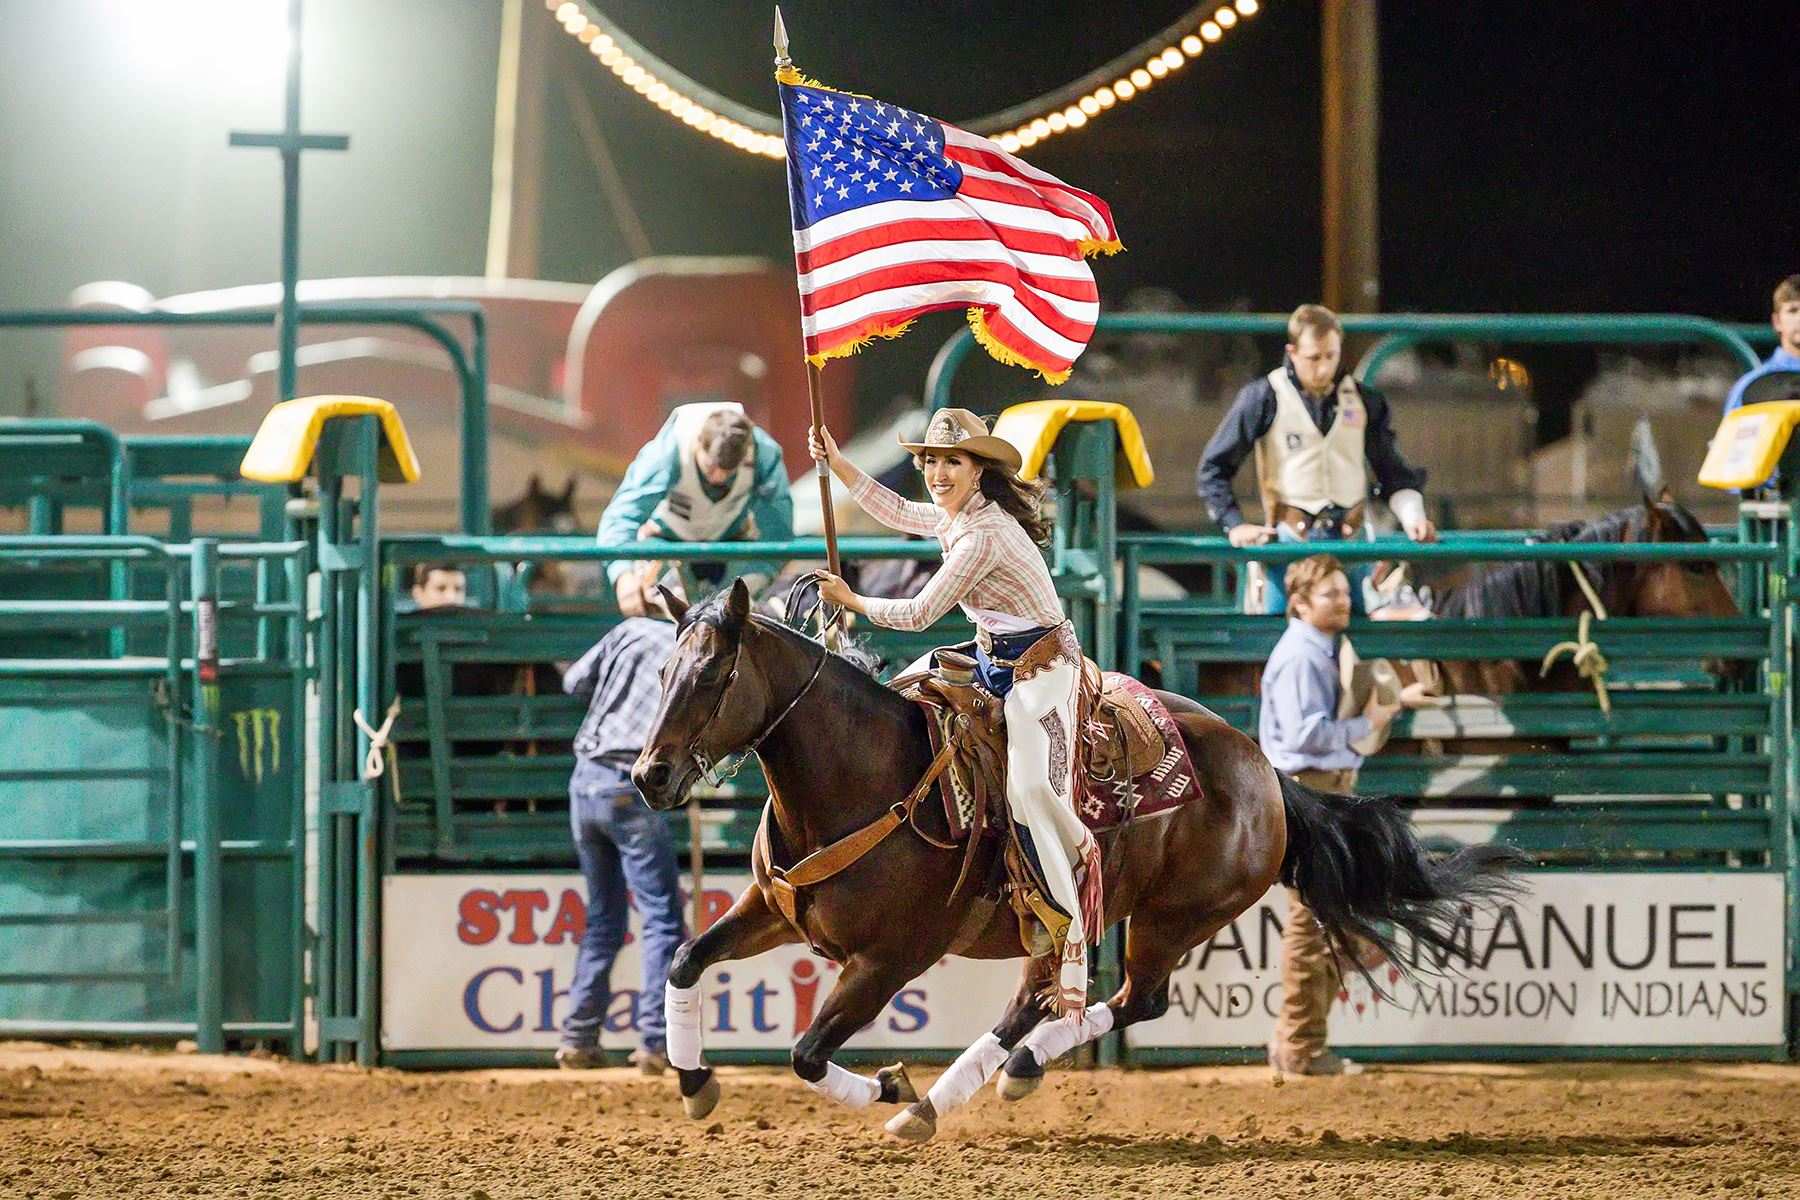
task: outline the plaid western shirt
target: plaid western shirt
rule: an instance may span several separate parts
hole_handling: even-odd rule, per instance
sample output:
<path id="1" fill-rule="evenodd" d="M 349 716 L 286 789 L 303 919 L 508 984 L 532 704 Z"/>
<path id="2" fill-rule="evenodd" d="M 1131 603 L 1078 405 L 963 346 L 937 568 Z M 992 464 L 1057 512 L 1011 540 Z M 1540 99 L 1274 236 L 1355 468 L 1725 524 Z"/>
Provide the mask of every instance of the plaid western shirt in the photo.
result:
<path id="1" fill-rule="evenodd" d="M 933 504 L 908 501 L 859 470 L 849 493 L 863 509 L 880 522 L 900 532 L 935 536 L 945 551 L 942 566 L 916 596 L 902 599 L 866 598 L 867 616 L 879 625 L 906 631 L 925 630 L 958 604 L 976 625 L 995 635 L 1018 632 L 1028 628 L 1057 626 L 1065 619 L 1041 550 L 1012 516 L 977 492 L 953 519 Z"/>
<path id="2" fill-rule="evenodd" d="M 564 674 L 563 687 L 566 694 L 590 698 L 586 716 L 573 742 L 577 756 L 602 761 L 627 769 L 637 757 L 651 730 L 662 698 L 660 671 L 672 654 L 676 638 L 675 625 L 663 621 L 635 617 L 619 623 Z"/>

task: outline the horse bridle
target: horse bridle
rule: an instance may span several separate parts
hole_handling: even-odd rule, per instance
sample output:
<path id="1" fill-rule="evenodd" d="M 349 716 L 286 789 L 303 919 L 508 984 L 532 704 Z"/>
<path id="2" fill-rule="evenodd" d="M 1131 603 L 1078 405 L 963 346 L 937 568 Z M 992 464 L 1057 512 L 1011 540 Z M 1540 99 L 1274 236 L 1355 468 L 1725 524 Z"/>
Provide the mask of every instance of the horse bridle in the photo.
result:
<path id="1" fill-rule="evenodd" d="M 702 778 L 710 787 L 716 787 L 734 776 L 809 692 L 820 677 L 832 653 L 821 645 L 818 659 L 808 679 L 794 696 L 743 750 L 727 753 L 722 761 L 729 764 L 722 769 L 699 745 L 701 738 L 720 713 L 725 699 L 738 678 L 744 638 L 740 632 L 731 668 L 706 719 L 694 733 L 687 753 L 701 771 Z"/>

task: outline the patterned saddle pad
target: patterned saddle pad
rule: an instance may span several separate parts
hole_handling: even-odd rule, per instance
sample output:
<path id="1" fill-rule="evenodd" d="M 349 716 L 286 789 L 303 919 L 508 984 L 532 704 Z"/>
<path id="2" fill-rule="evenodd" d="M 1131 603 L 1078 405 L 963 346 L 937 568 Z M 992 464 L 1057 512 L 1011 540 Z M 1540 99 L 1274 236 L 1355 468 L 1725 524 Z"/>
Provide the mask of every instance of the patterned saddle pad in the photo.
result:
<path id="1" fill-rule="evenodd" d="M 1076 767 L 1076 810 L 1087 827 L 1097 833 L 1186 803 L 1202 795 L 1187 747 L 1175 722 L 1154 692 L 1127 675 L 1090 669 L 1079 710 L 1081 752 Z M 990 749 L 1003 733 L 999 704 L 978 689 L 940 688 L 914 697 L 927 712 L 934 754 L 957 727 L 963 731 L 951 767 L 940 776 L 938 786 L 952 836 L 961 841 L 972 827 L 1005 829 L 1003 757 Z M 977 822 L 976 805 L 983 794 L 995 810 L 986 821 Z M 986 753 L 974 753 L 977 739 L 986 744 Z M 971 726 L 979 726 L 979 734 L 970 735 Z"/>

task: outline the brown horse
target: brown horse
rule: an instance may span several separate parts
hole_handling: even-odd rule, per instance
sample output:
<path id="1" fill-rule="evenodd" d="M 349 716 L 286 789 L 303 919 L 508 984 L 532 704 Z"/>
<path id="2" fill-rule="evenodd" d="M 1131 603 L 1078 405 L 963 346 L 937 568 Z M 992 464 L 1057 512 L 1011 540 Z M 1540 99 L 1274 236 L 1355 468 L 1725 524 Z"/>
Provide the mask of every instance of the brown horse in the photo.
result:
<path id="1" fill-rule="evenodd" d="M 753 855 L 754 883 L 713 927 L 677 950 L 670 972 L 670 988 L 694 988 L 708 966 L 803 940 L 843 966 L 838 983 L 791 1054 L 795 1074 L 825 1091 L 826 1078 L 857 1079 L 829 1060 L 850 1036 L 875 1018 L 899 990 L 945 955 L 1002 959 L 1022 956 L 1017 920 L 1004 902 L 980 886 L 990 872 L 972 869 L 973 886 L 957 891 L 963 852 L 938 846 L 949 835 L 941 812 L 928 803 L 841 871 L 800 892 L 793 923 L 783 915 L 771 882 L 771 859 L 781 868 L 897 814 L 934 759 L 922 711 L 851 663 L 790 628 L 752 613 L 742 581 L 692 610 L 670 601 L 681 628 L 674 655 L 664 669 L 662 707 L 632 775 L 647 803 L 659 812 L 680 805 L 711 764 L 745 749 L 759 754 L 770 790 L 770 819 Z M 1394 942 L 1402 928 L 1421 943 L 1441 947 L 1461 905 L 1505 890 L 1514 851 L 1481 845 L 1435 861 L 1420 847 L 1404 814 L 1384 800 L 1316 794 L 1272 768 L 1253 742 L 1192 701 L 1162 693 L 1192 756 L 1201 795 L 1185 806 L 1102 833 L 1107 925 L 1127 918 L 1124 985 L 1105 1003 L 1112 1029 L 1159 1016 L 1169 1007 L 1169 976 L 1179 959 L 1257 901 L 1277 879 L 1296 886 L 1336 944 L 1365 937 L 1406 961 Z M 992 1033 L 967 1054 L 984 1053 L 969 1094 L 1006 1059 L 1002 1093 L 1015 1098 L 1036 1085 L 1045 1062 L 1084 1040 L 1082 1018 L 1053 1020 L 1031 1041 L 1045 1017 L 1036 996 L 1049 974 L 1030 961 L 1012 1002 Z M 688 1115 L 705 1116 L 718 1098 L 718 1083 L 696 1055 L 694 1065 L 675 1062 Z M 932 1135 L 943 1104 L 936 1088 L 889 1124 L 890 1131 L 916 1141 Z M 902 1069 L 890 1069 L 868 1082 L 857 1104 L 915 1099 Z"/>

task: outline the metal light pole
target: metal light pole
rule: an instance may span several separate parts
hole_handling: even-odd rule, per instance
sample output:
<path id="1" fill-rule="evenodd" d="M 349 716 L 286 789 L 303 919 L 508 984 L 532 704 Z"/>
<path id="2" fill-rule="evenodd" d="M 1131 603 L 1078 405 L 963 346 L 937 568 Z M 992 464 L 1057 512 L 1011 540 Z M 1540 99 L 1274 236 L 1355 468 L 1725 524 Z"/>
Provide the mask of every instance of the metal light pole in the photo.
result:
<path id="1" fill-rule="evenodd" d="M 299 240 L 300 156 L 306 150 L 347 150 L 349 136 L 301 133 L 301 68 L 302 0 L 288 0 L 285 125 L 282 131 L 273 133 L 231 132 L 229 139 L 230 146 L 270 148 L 281 152 L 283 170 L 282 291 L 277 321 L 278 347 L 278 388 L 280 401 L 294 398 L 296 385 L 297 299 Z"/>

